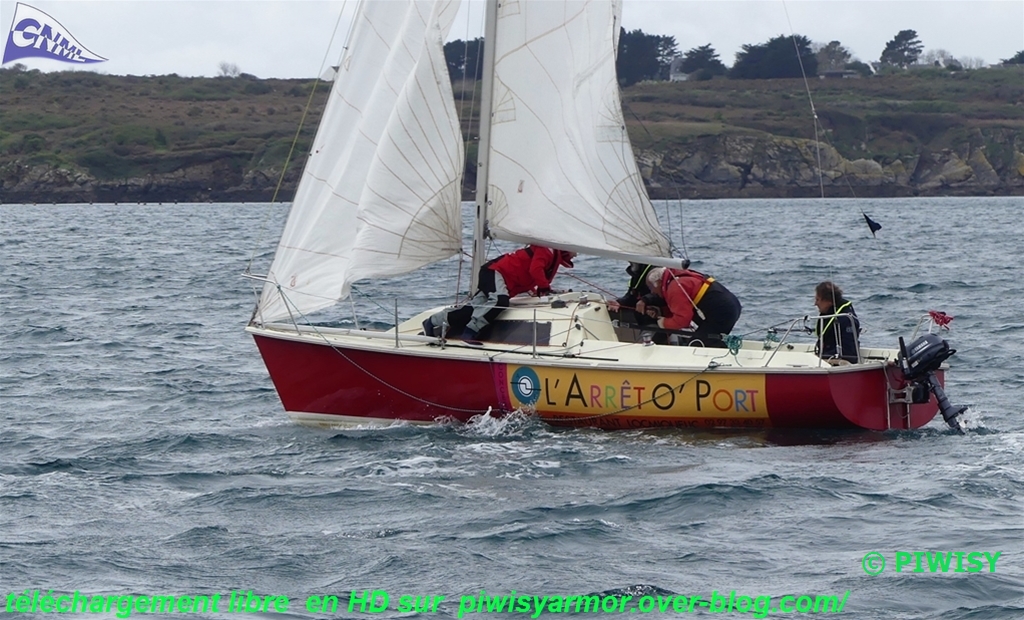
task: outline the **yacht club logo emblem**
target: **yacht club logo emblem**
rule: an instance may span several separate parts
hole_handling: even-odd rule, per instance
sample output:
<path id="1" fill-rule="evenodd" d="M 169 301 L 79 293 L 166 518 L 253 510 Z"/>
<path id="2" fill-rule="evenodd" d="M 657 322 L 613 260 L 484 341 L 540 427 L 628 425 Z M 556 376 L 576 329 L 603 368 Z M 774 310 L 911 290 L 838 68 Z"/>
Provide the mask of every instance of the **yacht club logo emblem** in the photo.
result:
<path id="1" fill-rule="evenodd" d="M 107 59 L 97 55 L 86 48 L 62 25 L 51 16 L 33 7 L 18 2 L 4 51 L 2 64 L 27 57 L 38 57 L 79 64 L 86 64 L 106 61 Z"/>
<path id="2" fill-rule="evenodd" d="M 511 389 L 518 400 L 525 405 L 533 405 L 540 398 L 540 381 L 536 372 L 532 369 L 528 367 L 520 367 L 513 375 L 510 382 Z"/>

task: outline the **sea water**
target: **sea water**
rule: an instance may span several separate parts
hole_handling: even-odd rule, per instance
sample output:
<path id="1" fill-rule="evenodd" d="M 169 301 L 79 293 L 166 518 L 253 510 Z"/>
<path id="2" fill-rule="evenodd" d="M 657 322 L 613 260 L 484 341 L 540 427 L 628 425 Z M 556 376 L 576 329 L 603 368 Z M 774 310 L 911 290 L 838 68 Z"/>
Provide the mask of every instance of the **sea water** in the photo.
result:
<path id="1" fill-rule="evenodd" d="M 76 591 L 105 618 L 152 613 L 158 597 L 166 616 L 225 617 L 249 611 L 262 617 L 437 618 L 576 616 L 580 601 L 608 603 L 598 615 L 630 614 L 757 617 L 776 609 L 811 609 L 816 597 L 835 596 L 847 618 L 1024 618 L 1024 337 L 1021 203 L 1018 197 L 881 200 L 775 200 L 667 202 L 657 206 L 677 250 L 734 291 L 745 306 L 736 331 L 760 339 L 768 327 L 813 313 L 813 288 L 820 280 L 834 280 L 845 290 L 865 324 L 864 343 L 893 348 L 933 308 L 956 317 L 944 335 L 957 350 L 945 386 L 953 403 L 969 404 L 968 433 L 958 436 L 938 419 L 912 432 L 738 431 L 604 431 L 553 429 L 521 413 L 455 425 L 326 431 L 296 426 L 287 419 L 251 339 L 243 331 L 256 299 L 244 272 L 265 273 L 288 207 L 244 204 L 110 205 L 2 205 L 0 305 L 0 612 L 46 618 L 46 601 L 67 605 Z M 325 321 L 383 327 L 455 297 L 468 281 L 465 264 L 453 259 L 406 278 L 357 284 L 353 300 L 321 314 Z M 560 274 L 555 286 L 620 295 L 626 283 L 625 264 L 579 256 L 576 269 Z M 884 226 L 874 239 L 862 219 L 865 212 Z"/>

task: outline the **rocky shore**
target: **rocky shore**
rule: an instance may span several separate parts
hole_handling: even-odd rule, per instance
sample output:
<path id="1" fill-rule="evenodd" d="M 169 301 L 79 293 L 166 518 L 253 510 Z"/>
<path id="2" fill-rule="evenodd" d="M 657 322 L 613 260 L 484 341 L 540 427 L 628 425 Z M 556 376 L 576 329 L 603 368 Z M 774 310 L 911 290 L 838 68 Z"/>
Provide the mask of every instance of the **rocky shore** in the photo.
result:
<path id="1" fill-rule="evenodd" d="M 268 202 L 274 199 L 281 171 L 272 169 L 251 170 L 239 175 L 215 160 L 181 168 L 172 172 L 120 179 L 100 180 L 86 172 L 59 168 L 46 164 L 28 165 L 16 162 L 0 166 L 0 203 L 129 203 L 220 202 Z M 297 182 L 297 175 L 289 174 L 281 185 L 276 197 L 276 201 L 289 201 L 293 198 Z"/>
<path id="2" fill-rule="evenodd" d="M 1020 144 L 1012 143 L 1012 158 L 998 167 L 989 162 L 984 145 L 924 152 L 883 165 L 870 159 L 847 159 L 831 146 L 808 140 L 770 136 L 715 136 L 666 151 L 637 150 L 637 161 L 652 198 L 732 198 L 820 196 L 823 187 L 826 197 L 885 197 L 955 195 L 1024 195 L 1024 158 Z M 176 202 L 268 202 L 274 197 L 281 171 L 271 168 L 240 171 L 213 152 L 194 158 L 185 166 L 171 172 L 111 180 L 100 180 L 85 172 L 43 164 L 29 165 L 16 161 L 0 166 L 0 199 L 3 203 Z M 291 201 L 298 179 L 298 172 L 287 174 L 277 194 L 278 201 Z M 822 174 L 816 173 L 820 157 Z"/>
<path id="3" fill-rule="evenodd" d="M 820 196 L 822 191 L 829 197 L 883 197 L 961 195 L 1024 195 L 1024 155 L 1019 144 L 1012 144 L 1014 158 L 997 170 L 988 160 L 984 147 L 967 144 L 960 150 L 927 151 L 883 165 L 871 159 L 847 159 L 831 146 L 806 140 L 779 137 L 732 136 L 701 140 L 670 152 L 642 151 L 636 155 L 651 196 L 655 198 L 731 198 Z M 819 159 L 822 174 L 817 173 Z"/>

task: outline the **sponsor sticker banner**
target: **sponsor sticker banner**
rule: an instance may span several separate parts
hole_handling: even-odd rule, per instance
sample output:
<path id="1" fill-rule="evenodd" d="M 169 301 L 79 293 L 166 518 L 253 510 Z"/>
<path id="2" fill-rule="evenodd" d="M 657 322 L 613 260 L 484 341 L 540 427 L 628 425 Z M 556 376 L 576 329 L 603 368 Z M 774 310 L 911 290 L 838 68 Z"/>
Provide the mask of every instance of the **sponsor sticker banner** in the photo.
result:
<path id="1" fill-rule="evenodd" d="M 624 424 L 630 426 L 658 425 L 658 421 L 689 419 L 697 426 L 717 424 L 724 420 L 745 422 L 753 426 L 763 425 L 768 419 L 764 375 L 751 373 L 692 373 L 570 369 L 509 365 L 507 370 L 509 394 L 513 406 L 536 410 L 553 417 L 563 413 L 565 419 L 581 416 L 607 416 L 611 418 L 645 420 L 652 423 Z"/>
<path id="2" fill-rule="evenodd" d="M 85 64 L 101 62 L 108 60 L 87 49 L 56 20 L 46 13 L 28 5 L 17 3 L 15 14 L 4 51 L 2 64 L 23 58 L 38 57 L 78 64 Z"/>

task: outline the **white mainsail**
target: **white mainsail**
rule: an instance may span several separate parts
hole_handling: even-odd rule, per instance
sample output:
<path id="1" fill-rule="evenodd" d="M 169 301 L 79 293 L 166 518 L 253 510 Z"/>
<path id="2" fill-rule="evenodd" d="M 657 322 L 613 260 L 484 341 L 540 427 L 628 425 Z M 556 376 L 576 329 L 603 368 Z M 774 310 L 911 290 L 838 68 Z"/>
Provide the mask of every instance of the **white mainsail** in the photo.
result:
<path id="1" fill-rule="evenodd" d="M 613 255 L 670 256 L 670 245 L 662 233 L 636 165 L 622 114 L 615 65 L 621 3 L 607 0 L 568 0 L 557 2 L 506 0 L 500 4 L 496 25 L 495 69 L 488 167 L 489 228 L 494 237 Z"/>
<path id="2" fill-rule="evenodd" d="M 260 300 L 259 311 L 262 321 L 275 321 L 327 307 L 348 296 L 352 283 L 363 278 L 399 275 L 458 253 L 461 248 L 460 199 L 464 149 L 442 47 L 459 6 L 459 0 L 363 0 L 308 160 Z"/>

